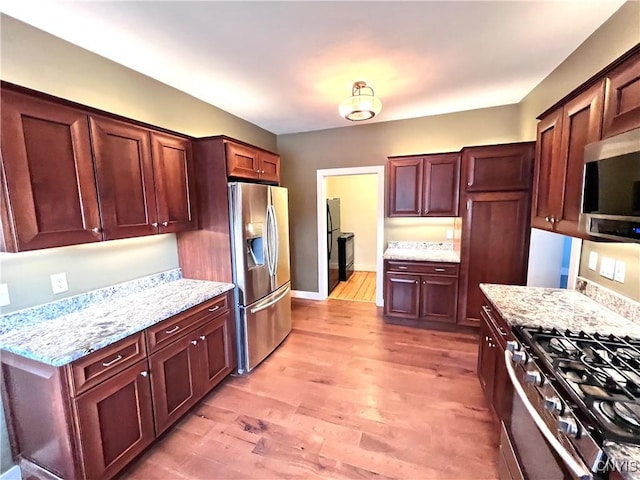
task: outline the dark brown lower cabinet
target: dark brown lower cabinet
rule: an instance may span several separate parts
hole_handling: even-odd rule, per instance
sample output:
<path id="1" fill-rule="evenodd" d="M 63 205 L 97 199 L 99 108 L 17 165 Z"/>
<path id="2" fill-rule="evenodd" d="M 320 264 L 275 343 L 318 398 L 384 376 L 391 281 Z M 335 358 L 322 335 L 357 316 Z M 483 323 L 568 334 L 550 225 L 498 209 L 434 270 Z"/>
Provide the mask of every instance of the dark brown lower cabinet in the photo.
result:
<path id="1" fill-rule="evenodd" d="M 510 333 L 510 329 L 507 324 L 497 313 L 486 300 L 481 312 L 479 347 L 478 355 L 477 372 L 480 383 L 493 413 L 499 422 L 506 421 L 510 415 L 513 391 L 505 364 L 504 355 L 508 338 Z"/>
<path id="2" fill-rule="evenodd" d="M 197 330 L 152 355 L 149 360 L 152 379 L 156 433 L 159 435 L 191 408 L 205 394 L 234 369 L 233 327 L 231 325 L 231 313 L 228 311 L 217 316 L 210 314 L 209 319 Z"/>
<path id="3" fill-rule="evenodd" d="M 86 478 L 92 479 L 112 477 L 148 446 L 155 439 L 151 393 L 147 360 L 143 360 L 76 398 L 74 403 L 78 419 L 79 437 L 83 452 L 85 473 Z"/>
<path id="4" fill-rule="evenodd" d="M 430 322 L 456 323 L 458 287 L 458 264 L 411 261 L 405 261 L 385 260 L 384 293 L 384 314 L 387 319 L 407 320 L 417 326 L 426 325 Z"/>
<path id="5" fill-rule="evenodd" d="M 235 327 L 232 311 L 228 308 L 234 302 L 230 291 L 153 326 L 64 366 L 54 367 L 3 350 L 1 358 L 4 403 L 13 454 L 16 461 L 34 465 L 64 479 L 108 479 L 113 477 L 235 368 Z"/>

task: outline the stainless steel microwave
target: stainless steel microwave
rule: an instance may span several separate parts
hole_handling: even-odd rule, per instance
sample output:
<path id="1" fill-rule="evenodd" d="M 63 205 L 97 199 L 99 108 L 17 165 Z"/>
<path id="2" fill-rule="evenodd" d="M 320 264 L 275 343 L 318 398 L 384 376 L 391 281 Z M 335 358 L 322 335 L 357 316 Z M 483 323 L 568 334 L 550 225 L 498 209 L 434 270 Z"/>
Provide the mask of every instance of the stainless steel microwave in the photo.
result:
<path id="1" fill-rule="evenodd" d="M 640 129 L 637 129 L 600 141 L 586 145 L 582 204 L 581 227 L 584 233 L 596 237 L 626 242 L 640 242 Z"/>

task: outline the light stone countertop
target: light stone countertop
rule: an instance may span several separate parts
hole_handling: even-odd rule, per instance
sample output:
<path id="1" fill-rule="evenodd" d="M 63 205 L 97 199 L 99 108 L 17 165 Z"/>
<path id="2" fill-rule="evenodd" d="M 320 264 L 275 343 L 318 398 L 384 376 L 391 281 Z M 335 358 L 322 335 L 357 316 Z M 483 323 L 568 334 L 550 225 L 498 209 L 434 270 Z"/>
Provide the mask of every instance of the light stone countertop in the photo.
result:
<path id="1" fill-rule="evenodd" d="M 73 298 L 61 307 L 51 309 L 49 304 L 0 317 L 0 348 L 54 366 L 61 366 L 142 330 L 234 288 L 233 284 L 175 278 L 175 274 L 172 278 L 148 282 L 141 289 L 135 281 L 129 282 L 115 294 L 112 287 Z M 95 292 L 103 292 L 86 304 L 85 295 L 95 295 Z"/>
<path id="2" fill-rule="evenodd" d="M 550 328 L 561 330 L 569 329 L 575 332 L 610 334 L 635 338 L 640 338 L 640 325 L 616 313 L 577 291 L 549 288 L 487 284 L 481 284 L 480 288 L 503 318 L 513 326 L 520 326 Z M 605 441 L 603 449 L 611 461 L 610 467 L 618 469 L 625 480 L 640 480 L 640 446 L 609 441 Z"/>
<path id="3" fill-rule="evenodd" d="M 460 263 L 460 254 L 454 251 L 452 243 L 438 242 L 404 242 L 390 241 L 387 248 L 384 253 L 383 258 L 389 260 L 429 261 L 436 262 Z"/>

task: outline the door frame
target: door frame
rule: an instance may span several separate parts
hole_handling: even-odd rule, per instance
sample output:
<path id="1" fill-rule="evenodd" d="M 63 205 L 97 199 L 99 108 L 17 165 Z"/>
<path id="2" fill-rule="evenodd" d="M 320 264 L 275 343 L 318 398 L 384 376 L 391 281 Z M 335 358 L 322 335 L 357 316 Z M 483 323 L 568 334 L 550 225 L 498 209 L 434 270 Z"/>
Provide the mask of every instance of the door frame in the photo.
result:
<path id="1" fill-rule="evenodd" d="M 385 168 L 384 165 L 373 166 L 327 169 L 317 169 L 317 214 L 318 262 L 318 288 L 320 300 L 328 298 L 328 282 L 326 242 L 327 223 L 326 218 L 326 200 L 327 196 L 326 181 L 327 177 L 369 174 L 375 174 L 377 178 L 377 192 L 378 196 L 377 203 L 376 248 L 376 306 L 383 306 L 383 255 L 384 233 L 384 205 L 385 183 Z"/>

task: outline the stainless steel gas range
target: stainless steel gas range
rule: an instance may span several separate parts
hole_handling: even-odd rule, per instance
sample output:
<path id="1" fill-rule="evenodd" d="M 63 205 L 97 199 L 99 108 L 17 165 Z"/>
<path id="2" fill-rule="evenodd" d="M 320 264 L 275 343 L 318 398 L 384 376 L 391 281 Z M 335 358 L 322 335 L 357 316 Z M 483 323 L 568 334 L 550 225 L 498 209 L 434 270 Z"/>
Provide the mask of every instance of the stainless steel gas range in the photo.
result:
<path id="1" fill-rule="evenodd" d="M 508 373 L 514 387 L 513 403 L 509 421 L 505 422 L 501 444 L 501 479 L 563 479 L 568 478 L 593 479 L 607 478 L 612 466 L 617 466 L 607 456 L 603 448 L 604 442 L 619 442 L 626 445 L 640 445 L 640 340 L 610 336 L 537 328 L 513 327 L 514 340 L 508 342 L 504 357 Z M 640 458 L 630 458 L 622 468 L 637 469 L 640 475 Z"/>

